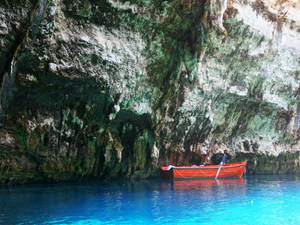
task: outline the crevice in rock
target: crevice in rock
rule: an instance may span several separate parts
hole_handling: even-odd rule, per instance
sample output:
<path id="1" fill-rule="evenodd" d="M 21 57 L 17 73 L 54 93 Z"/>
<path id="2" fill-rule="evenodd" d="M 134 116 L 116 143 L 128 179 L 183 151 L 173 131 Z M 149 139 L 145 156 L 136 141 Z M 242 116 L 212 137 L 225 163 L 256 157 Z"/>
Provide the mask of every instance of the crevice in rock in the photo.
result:
<path id="1" fill-rule="evenodd" d="M 26 21 L 22 25 L 19 31 L 15 36 L 15 40 L 11 47 L 9 51 L 8 59 L 4 67 L 3 71 L 0 71 L 0 76 L 1 74 L 0 81 L 1 85 L 0 94 L 0 115 L 5 113 L 5 107 L 10 98 L 13 93 L 12 93 L 15 86 L 15 81 L 16 63 L 19 55 L 19 51 L 22 45 L 23 45 L 29 34 L 29 31 L 38 23 L 34 20 L 36 17 L 36 13 L 39 8 L 38 17 L 42 16 L 41 15 L 40 11 L 44 12 L 44 10 L 47 0 L 36 0 L 32 6 L 31 12 Z M 39 21 L 40 23 L 40 18 Z"/>

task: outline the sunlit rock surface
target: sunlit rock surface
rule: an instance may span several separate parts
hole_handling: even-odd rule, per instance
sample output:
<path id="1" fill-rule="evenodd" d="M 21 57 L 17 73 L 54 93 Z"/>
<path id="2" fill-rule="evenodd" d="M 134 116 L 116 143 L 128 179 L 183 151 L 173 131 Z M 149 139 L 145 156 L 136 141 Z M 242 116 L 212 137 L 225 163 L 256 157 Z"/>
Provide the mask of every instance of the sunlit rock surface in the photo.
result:
<path id="1" fill-rule="evenodd" d="M 68 0 L 10 1 L 0 1 L 0 70 L 1 80 L 0 162 L 0 183 L 18 183 L 73 180 L 91 177 L 102 178 L 124 177 L 141 178 L 157 175 L 157 166 L 167 164 L 180 165 L 218 163 L 225 150 L 229 160 L 234 161 L 248 159 L 248 173 L 300 173 L 300 6 L 298 1 L 271 1 L 267 0 L 237 1 L 218 0 L 204 1 L 187 0 L 159 1 L 153 0 L 145 2 L 140 0 L 122 1 L 83 0 L 73 1 Z"/>

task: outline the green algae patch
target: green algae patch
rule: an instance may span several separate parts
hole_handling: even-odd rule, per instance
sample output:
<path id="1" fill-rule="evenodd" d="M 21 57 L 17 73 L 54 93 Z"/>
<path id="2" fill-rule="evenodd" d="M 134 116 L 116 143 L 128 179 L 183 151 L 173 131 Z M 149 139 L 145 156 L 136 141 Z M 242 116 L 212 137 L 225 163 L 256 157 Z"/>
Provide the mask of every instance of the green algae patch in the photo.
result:
<path id="1" fill-rule="evenodd" d="M 232 137 L 245 137 L 254 138 L 258 136 L 268 136 L 269 134 L 273 134 L 279 138 L 280 134 L 284 131 L 289 120 L 283 120 L 282 125 L 274 124 L 274 120 L 280 122 L 277 118 L 284 118 L 285 112 L 274 104 L 260 101 L 255 98 L 251 98 L 229 94 L 225 95 L 221 94 L 214 97 L 213 106 L 215 111 L 214 115 L 213 132 L 220 140 L 231 140 Z"/>
<path id="2" fill-rule="evenodd" d="M 110 29 L 117 27 L 118 27 L 121 22 L 120 19 L 118 12 L 118 9 L 114 8 L 108 1 L 100 0 L 92 0 L 76 1 L 76 2 L 68 0 L 63 1 L 66 6 L 65 10 L 66 14 L 76 19 L 83 19 L 88 20 L 99 25 L 103 25 Z"/>
<path id="3" fill-rule="evenodd" d="M 151 152 L 153 145 L 154 142 L 153 137 L 153 133 L 152 136 L 149 132 L 145 131 L 144 131 L 142 135 L 137 138 L 134 144 L 135 153 L 136 157 L 137 167 L 138 170 L 145 170 L 146 168 L 147 163 L 149 162 L 149 158 L 151 158 Z"/>
<path id="4" fill-rule="evenodd" d="M 266 79 L 266 77 L 262 76 L 256 76 L 258 77 L 254 77 L 252 83 L 251 82 L 250 86 L 248 90 L 248 94 L 250 98 L 251 97 L 262 99 L 263 91 L 263 84 Z"/>

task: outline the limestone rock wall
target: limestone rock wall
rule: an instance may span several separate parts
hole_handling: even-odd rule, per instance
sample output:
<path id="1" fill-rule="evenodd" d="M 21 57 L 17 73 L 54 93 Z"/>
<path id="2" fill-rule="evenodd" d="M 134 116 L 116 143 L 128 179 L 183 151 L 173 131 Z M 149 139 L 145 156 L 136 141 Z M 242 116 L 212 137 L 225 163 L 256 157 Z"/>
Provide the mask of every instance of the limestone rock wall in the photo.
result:
<path id="1" fill-rule="evenodd" d="M 232 161 L 248 159 L 248 173 L 297 173 L 299 164 L 300 138 L 300 69 L 299 34 L 300 28 L 299 3 L 291 1 L 235 1 L 213 0 L 209 1 L 181 0 L 164 1 L 116 0 L 41 0 L 11 1 L 1 0 L 0 5 L 0 72 L 1 78 L 0 103 L 0 183 L 20 183 L 70 180 L 91 177 L 103 178 L 120 177 L 143 177 L 156 176 L 158 165 L 173 164 L 177 165 L 217 163 L 225 150 Z"/>

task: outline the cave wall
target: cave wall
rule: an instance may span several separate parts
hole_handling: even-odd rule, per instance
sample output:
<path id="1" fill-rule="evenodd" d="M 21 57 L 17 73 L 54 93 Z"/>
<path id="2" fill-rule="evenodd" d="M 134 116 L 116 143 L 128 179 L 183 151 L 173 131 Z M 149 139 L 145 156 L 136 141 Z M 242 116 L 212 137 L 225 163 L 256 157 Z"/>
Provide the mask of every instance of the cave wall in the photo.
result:
<path id="1" fill-rule="evenodd" d="M 76 180 L 88 177 L 107 178 L 127 177 L 136 178 L 157 176 L 157 166 L 168 164 L 181 165 L 211 163 L 217 163 L 225 150 L 230 161 L 248 159 L 248 173 L 298 173 L 300 144 L 300 61 L 299 42 L 300 20 L 298 16 L 300 4 L 287 1 L 249 1 L 245 2 L 213 0 L 209 1 L 180 0 L 164 1 L 151 0 L 146 2 L 138 0 L 125 1 L 83 0 L 40 0 L 12 1 L 0 0 L 0 72 L 1 78 L 0 103 L 0 183 L 17 183 Z"/>

